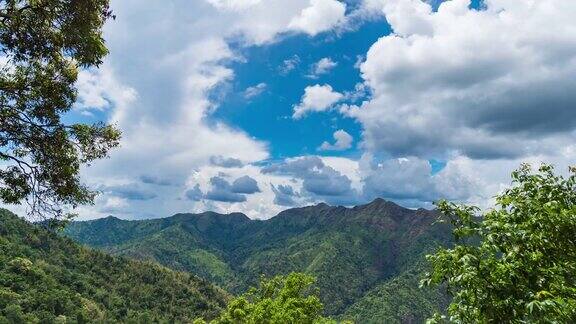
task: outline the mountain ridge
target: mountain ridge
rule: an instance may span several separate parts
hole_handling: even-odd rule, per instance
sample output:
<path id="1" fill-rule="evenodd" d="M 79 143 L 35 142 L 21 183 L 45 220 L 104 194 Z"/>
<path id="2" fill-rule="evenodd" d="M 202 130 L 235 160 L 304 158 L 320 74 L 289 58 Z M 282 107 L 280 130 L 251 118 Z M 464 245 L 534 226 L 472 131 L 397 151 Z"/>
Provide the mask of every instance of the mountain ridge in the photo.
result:
<path id="1" fill-rule="evenodd" d="M 188 271 L 215 283 L 233 293 L 240 293 L 257 282 L 260 275 L 271 276 L 296 271 L 311 273 L 317 277 L 321 295 L 326 302 L 326 312 L 330 315 L 343 315 L 350 306 L 357 303 L 373 289 L 380 286 L 387 292 L 386 283 L 408 271 L 423 272 L 423 255 L 432 252 L 439 246 L 449 244 L 451 236 L 449 226 L 435 222 L 440 216 L 437 210 L 408 209 L 386 200 L 377 199 L 369 203 L 349 208 L 324 204 L 288 209 L 267 220 L 253 220 L 240 213 L 222 214 L 211 212 L 197 214 L 181 213 L 165 218 L 136 221 L 110 221 L 73 222 L 66 230 L 67 235 L 83 243 L 111 253 L 143 260 L 152 260 L 177 270 Z M 401 283 L 412 291 L 405 296 L 417 295 L 416 275 L 402 276 Z M 389 318 L 402 317 L 423 319 L 427 314 L 391 314 Z M 378 305 L 371 300 L 360 305 Z M 361 316 L 362 312 L 355 311 L 353 316 Z"/>

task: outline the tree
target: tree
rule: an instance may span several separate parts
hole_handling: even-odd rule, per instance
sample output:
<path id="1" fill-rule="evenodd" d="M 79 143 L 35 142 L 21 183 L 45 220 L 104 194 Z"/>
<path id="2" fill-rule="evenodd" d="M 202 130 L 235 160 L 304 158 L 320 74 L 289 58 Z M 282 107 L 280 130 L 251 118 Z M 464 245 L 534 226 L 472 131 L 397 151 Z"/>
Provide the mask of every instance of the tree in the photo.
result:
<path id="1" fill-rule="evenodd" d="M 82 165 L 107 156 L 108 151 L 119 144 L 120 132 L 112 126 L 103 123 L 87 124 L 65 124 L 61 117 L 72 108 L 77 96 L 75 85 L 79 68 L 96 68 L 108 52 L 102 37 L 102 26 L 106 20 L 113 17 L 108 5 L 108 0 L 0 0 L 0 81 L 0 201 L 9 204 L 27 203 L 29 215 L 37 218 L 57 220 L 69 217 L 68 208 L 92 202 L 95 194 L 80 182 L 79 172 Z"/>
<path id="2" fill-rule="evenodd" d="M 512 174 L 513 186 L 497 196 L 495 208 L 484 213 L 483 217 L 477 217 L 479 209 L 475 207 L 457 205 L 444 201 L 438 202 L 438 207 L 451 221 L 454 226 L 453 233 L 457 243 L 453 248 L 440 250 L 428 258 L 432 265 L 432 270 L 423 281 L 424 285 L 444 283 L 453 299 L 447 310 L 447 316 L 436 314 L 431 322 L 483 323 L 576 322 L 576 168 L 570 168 L 570 177 L 555 176 L 553 166 L 543 165 L 535 172 L 528 165 L 524 165 Z"/>
<path id="3" fill-rule="evenodd" d="M 218 318 L 210 323 L 214 324 L 252 323 L 254 324 L 267 323 L 336 323 L 322 316 L 323 306 L 316 291 L 311 287 L 315 281 L 314 277 L 301 273 L 292 273 L 285 277 L 277 276 L 268 280 L 263 278 L 257 288 L 252 288 L 246 293 L 236 298 L 229 303 L 227 308 Z M 202 320 L 197 320 L 195 324 L 207 323 Z"/>

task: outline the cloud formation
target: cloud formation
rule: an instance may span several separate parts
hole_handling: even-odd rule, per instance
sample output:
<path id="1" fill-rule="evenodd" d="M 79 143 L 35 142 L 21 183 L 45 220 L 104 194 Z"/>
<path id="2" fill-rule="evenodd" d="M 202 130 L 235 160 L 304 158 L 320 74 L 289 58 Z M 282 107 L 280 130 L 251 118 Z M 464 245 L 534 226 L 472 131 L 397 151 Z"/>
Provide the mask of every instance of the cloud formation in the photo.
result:
<path id="1" fill-rule="evenodd" d="M 128 200 L 150 200 L 156 198 L 157 196 L 156 194 L 147 189 L 143 188 L 137 184 L 133 183 L 128 184 L 108 186 L 102 186 L 99 191 L 109 194 L 109 195 Z"/>
<path id="2" fill-rule="evenodd" d="M 259 4 L 262 0 L 205 0 L 217 8 L 221 9 L 237 11 L 247 9 L 255 5 Z"/>
<path id="3" fill-rule="evenodd" d="M 338 65 L 338 63 L 334 61 L 329 57 L 324 57 L 317 62 L 312 65 L 311 68 L 311 74 L 307 77 L 313 78 L 317 78 L 322 75 L 328 73 Z"/>
<path id="4" fill-rule="evenodd" d="M 317 198 L 333 203 L 338 203 L 347 204 L 348 201 L 356 199 L 356 193 L 351 184 L 351 180 L 345 175 L 324 163 L 321 158 L 314 156 L 296 158 L 288 159 L 283 162 L 270 165 L 262 169 L 262 173 L 289 176 L 302 180 L 302 189 L 304 193 L 309 195 L 313 202 Z"/>
<path id="5" fill-rule="evenodd" d="M 305 88 L 304 93 L 299 104 L 294 106 L 294 112 L 292 117 L 295 119 L 300 119 L 310 112 L 321 112 L 329 109 L 336 103 L 343 98 L 343 94 L 334 91 L 330 85 L 320 85 L 318 84 L 313 86 L 309 86 Z"/>
<path id="6" fill-rule="evenodd" d="M 574 143 L 576 128 L 576 24 L 571 13 L 576 11 L 574 2 L 555 0 L 523 1 L 484 0 L 483 10 L 469 9 L 469 0 L 444 1 L 435 12 L 427 2 L 416 0 L 364 0 L 355 5 L 334 0 L 214 0 L 192 1 L 176 0 L 143 6 L 139 0 L 128 0 L 113 3 L 113 9 L 121 19 L 107 23 L 105 37 L 112 53 L 100 70 L 82 71 L 78 79 L 79 100 L 74 109 L 84 117 L 105 115 L 124 131 L 123 146 L 110 157 L 83 171 L 88 183 L 103 192 L 94 209 L 84 208 L 82 214 L 93 218 L 112 211 L 124 217 L 157 217 L 183 211 L 245 212 L 252 217 L 268 218 L 284 207 L 321 202 L 349 205 L 380 197 L 393 199 L 411 207 L 427 206 L 438 197 L 483 204 L 508 184 L 509 172 L 523 161 L 538 163 L 542 160 L 560 165 L 560 170 L 576 158 Z M 273 97 L 277 82 L 301 81 L 296 90 L 310 83 L 304 74 L 325 75 L 339 64 L 344 72 L 355 59 L 322 50 L 323 40 L 311 37 L 336 29 L 337 33 L 374 16 L 386 17 L 394 32 L 377 40 L 359 63 L 362 81 L 353 89 L 345 89 L 335 75 L 329 75 L 340 93 L 325 83 L 308 86 L 297 104 L 299 92 L 284 103 L 294 119 L 302 119 L 310 113 L 337 109 L 360 124 L 363 133 L 356 135 L 341 119 L 320 122 L 318 127 L 345 127 L 354 137 L 341 129 L 334 133 L 334 142 L 323 142 L 319 150 L 337 150 L 358 149 L 350 154 L 361 159 L 285 155 L 276 153 L 274 139 L 259 139 L 216 117 L 223 95 L 237 79 L 231 67 L 250 58 L 243 55 L 259 47 L 265 52 L 287 39 L 313 42 L 321 51 L 307 55 L 284 51 L 259 72 L 266 72 L 242 84 L 244 104 L 265 91 Z M 447 165 L 439 172 L 431 172 L 430 159 L 438 160 Z M 323 139 L 315 139 L 308 147 L 313 150 Z M 340 59 L 338 64 L 326 54 Z M 315 63 L 310 60 L 325 57 Z"/>
<path id="7" fill-rule="evenodd" d="M 261 191 L 256 180 L 251 177 L 246 175 L 236 179 L 233 183 L 231 189 L 231 191 L 235 193 L 248 194 L 253 194 Z"/>
<path id="8" fill-rule="evenodd" d="M 304 32 L 312 36 L 331 29 L 343 22 L 346 10 L 346 4 L 342 2 L 334 0 L 310 0 L 310 5 L 301 11 L 300 15 L 293 18 L 290 22 L 288 26 L 290 29 Z"/>
<path id="9" fill-rule="evenodd" d="M 247 99 L 251 99 L 260 95 L 267 89 L 267 84 L 265 83 L 260 83 L 256 85 L 246 88 L 244 92 L 244 98 Z"/>
<path id="10" fill-rule="evenodd" d="M 187 190 L 185 193 L 186 198 L 192 201 L 201 201 L 204 195 L 201 190 L 199 184 L 197 184 L 192 188 Z"/>
<path id="11" fill-rule="evenodd" d="M 364 103 L 361 108 L 354 111 L 354 116 L 363 124 L 365 146 L 372 151 L 383 151 L 396 156 L 417 156 L 426 157 L 445 156 L 453 152 L 474 158 L 510 158 L 546 153 L 547 147 L 565 145 L 574 140 L 573 132 L 576 127 L 576 80 L 573 76 L 576 72 L 576 22 L 572 14 L 576 9 L 576 3 L 559 0 L 548 0 L 525 2 L 486 0 L 482 10 L 469 9 L 470 1 L 458 0 L 443 2 L 435 13 L 426 2 L 416 0 L 381 1 L 381 8 L 395 33 L 379 39 L 369 50 L 365 61 L 361 65 L 362 76 L 373 91 L 373 99 Z"/>
<path id="12" fill-rule="evenodd" d="M 216 155 L 218 156 L 211 156 L 209 160 L 212 165 L 221 167 L 226 168 L 235 168 L 242 167 L 243 165 L 242 161 L 240 159 L 232 158 L 230 157 L 226 158 L 220 155 Z"/>
<path id="13" fill-rule="evenodd" d="M 278 68 L 279 74 L 285 76 L 288 74 L 292 71 L 297 68 L 301 61 L 300 57 L 297 55 L 293 55 L 293 56 L 289 58 L 284 60 L 280 66 Z"/>
<path id="14" fill-rule="evenodd" d="M 297 194 L 294 190 L 292 186 L 279 184 L 277 187 L 272 184 L 270 184 L 272 190 L 274 194 L 274 204 L 281 206 L 289 207 L 293 207 L 297 205 L 295 198 L 299 196 Z"/>
<path id="15" fill-rule="evenodd" d="M 331 144 L 328 142 L 323 142 L 321 146 L 318 149 L 322 151 L 327 151 L 331 150 L 336 151 L 340 151 L 349 149 L 352 147 L 353 137 L 344 130 L 341 129 L 334 132 L 333 136 L 335 140 L 335 144 Z"/>
<path id="16" fill-rule="evenodd" d="M 221 177 L 212 177 L 210 180 L 211 188 L 204 196 L 205 199 L 217 201 L 222 202 L 244 202 L 247 200 L 245 195 L 234 192 L 232 187 L 228 181 Z"/>

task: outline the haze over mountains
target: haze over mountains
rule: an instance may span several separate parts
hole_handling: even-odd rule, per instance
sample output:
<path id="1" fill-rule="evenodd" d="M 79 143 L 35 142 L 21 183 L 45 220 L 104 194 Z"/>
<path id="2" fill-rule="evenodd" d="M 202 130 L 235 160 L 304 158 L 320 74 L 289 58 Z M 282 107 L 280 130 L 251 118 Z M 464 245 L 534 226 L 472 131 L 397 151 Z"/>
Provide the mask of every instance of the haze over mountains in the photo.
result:
<path id="1" fill-rule="evenodd" d="M 423 209 L 411 210 L 381 199 L 377 199 L 371 203 L 353 208 L 335 207 L 324 204 L 287 210 L 268 220 L 252 220 L 240 212 L 224 215 L 211 212 L 196 214 L 178 214 L 168 218 L 137 221 L 127 221 L 112 217 L 91 221 L 71 223 L 64 234 L 80 242 L 113 254 L 154 261 L 173 269 L 187 271 L 206 279 L 234 294 L 240 293 L 256 283 L 261 275 L 269 276 L 297 271 L 310 273 L 318 278 L 317 284 L 328 315 L 365 322 L 420 322 L 448 301 L 446 295 L 439 291 L 418 289 L 418 282 L 425 266 L 424 255 L 435 250 L 438 246 L 450 243 L 450 228 L 445 224 L 436 222 L 439 216 L 437 212 Z"/>

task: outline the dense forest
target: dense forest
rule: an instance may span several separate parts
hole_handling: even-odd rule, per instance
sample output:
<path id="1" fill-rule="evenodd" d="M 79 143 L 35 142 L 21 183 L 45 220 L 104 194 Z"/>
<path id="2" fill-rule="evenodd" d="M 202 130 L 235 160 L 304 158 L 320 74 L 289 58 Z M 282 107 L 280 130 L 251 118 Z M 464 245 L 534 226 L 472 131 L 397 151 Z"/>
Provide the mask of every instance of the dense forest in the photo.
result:
<path id="1" fill-rule="evenodd" d="M 450 227 L 436 222 L 440 214 L 434 211 L 407 209 L 385 200 L 378 199 L 369 204 L 350 208 L 329 206 L 325 204 L 287 210 L 266 221 L 251 220 L 241 213 L 223 215 L 209 212 L 201 214 L 179 214 L 169 218 L 139 221 L 126 221 L 111 217 L 93 221 L 71 223 L 64 233 L 85 244 L 114 254 L 158 262 L 173 269 L 189 271 L 217 284 L 233 294 L 240 294 L 256 284 L 260 276 L 286 275 L 291 272 L 306 272 L 316 277 L 326 314 L 343 318 L 352 318 L 360 322 L 380 322 L 385 319 L 389 322 L 422 321 L 447 304 L 447 296 L 436 288 L 418 289 L 419 281 L 426 268 L 424 255 L 450 243 Z"/>
<path id="2" fill-rule="evenodd" d="M 156 264 L 117 257 L 83 247 L 69 239 L 60 236 L 39 226 L 28 223 L 7 210 L 0 210 L 0 323 L 52 323 L 123 322 L 143 323 L 154 322 L 184 322 L 191 321 L 198 317 L 213 318 L 224 308 L 229 297 L 224 291 L 193 275 L 170 270 Z"/>

